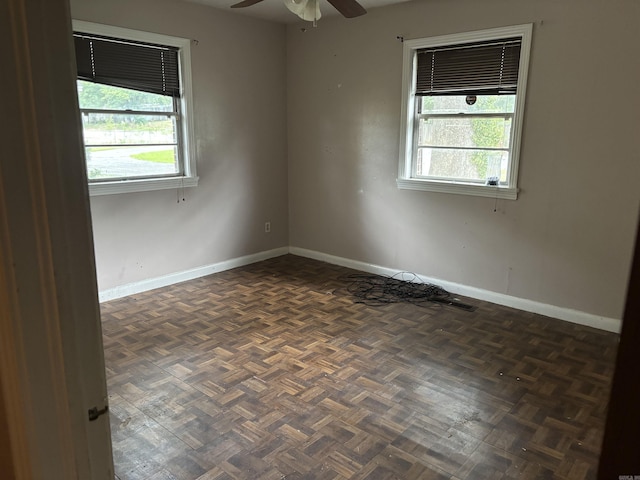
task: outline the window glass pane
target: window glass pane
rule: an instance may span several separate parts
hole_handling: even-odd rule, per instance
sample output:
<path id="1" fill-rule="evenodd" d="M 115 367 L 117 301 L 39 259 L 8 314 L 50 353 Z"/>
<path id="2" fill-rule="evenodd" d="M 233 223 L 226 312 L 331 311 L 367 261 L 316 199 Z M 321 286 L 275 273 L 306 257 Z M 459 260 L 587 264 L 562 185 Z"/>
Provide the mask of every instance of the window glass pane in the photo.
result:
<path id="1" fill-rule="evenodd" d="M 168 96 L 144 92 L 79 80 L 77 82 L 79 106 L 84 109 L 101 109 L 151 111 L 163 111 L 170 112 L 174 111 L 174 107 L 173 98 Z"/>
<path id="2" fill-rule="evenodd" d="M 82 113 L 84 140 L 86 146 L 95 145 L 149 144 L 177 144 L 177 131 L 174 117 L 154 115 L 113 114 L 95 113 Z"/>
<path id="3" fill-rule="evenodd" d="M 467 181 L 474 181 L 485 183 L 487 179 L 497 177 L 502 182 L 506 182 L 508 165 L 508 152 L 501 151 L 473 150 L 463 150 L 452 148 L 441 149 L 423 148 L 418 148 L 416 163 L 416 176 Z"/>
<path id="4" fill-rule="evenodd" d="M 474 105 L 467 105 L 466 96 L 424 96 L 419 98 L 420 104 L 420 113 L 513 113 L 515 108 L 515 101 L 516 95 L 477 95 Z"/>
<path id="5" fill-rule="evenodd" d="M 114 146 L 107 147 L 86 147 L 87 170 L 89 179 L 93 180 L 171 175 L 179 173 L 176 148 L 172 146 Z"/>
<path id="6" fill-rule="evenodd" d="M 495 117 L 435 117 L 423 118 L 419 119 L 418 146 L 443 146 L 508 148 L 511 134 L 511 119 Z"/>

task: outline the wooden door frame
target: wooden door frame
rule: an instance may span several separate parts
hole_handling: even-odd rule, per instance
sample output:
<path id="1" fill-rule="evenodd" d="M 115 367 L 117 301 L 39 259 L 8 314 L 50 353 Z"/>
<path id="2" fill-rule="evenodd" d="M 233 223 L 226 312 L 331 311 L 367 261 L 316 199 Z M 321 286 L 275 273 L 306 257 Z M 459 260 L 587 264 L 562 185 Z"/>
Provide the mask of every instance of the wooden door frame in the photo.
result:
<path id="1" fill-rule="evenodd" d="M 82 362 L 87 351 L 103 355 L 88 193 L 77 102 L 71 22 L 68 0 L 6 0 L 0 3 L 0 46 L 4 65 L 0 74 L 4 91 L 2 113 L 5 120 L 0 131 L 0 410 L 4 427 L 0 433 L 0 446 L 6 453 L 0 456 L 1 478 L 59 480 L 82 479 L 113 479 L 108 416 L 89 423 L 86 410 L 92 405 L 102 406 L 106 398 L 104 366 Z"/>
<path id="2" fill-rule="evenodd" d="M 600 458 L 598 478 L 603 480 L 608 479 L 616 480 L 628 476 L 640 478 L 640 456 L 637 445 L 640 441 L 640 247 L 640 223 L 639 221 L 634 254 L 628 286 L 626 303 L 612 387 L 610 394 L 607 419 Z"/>

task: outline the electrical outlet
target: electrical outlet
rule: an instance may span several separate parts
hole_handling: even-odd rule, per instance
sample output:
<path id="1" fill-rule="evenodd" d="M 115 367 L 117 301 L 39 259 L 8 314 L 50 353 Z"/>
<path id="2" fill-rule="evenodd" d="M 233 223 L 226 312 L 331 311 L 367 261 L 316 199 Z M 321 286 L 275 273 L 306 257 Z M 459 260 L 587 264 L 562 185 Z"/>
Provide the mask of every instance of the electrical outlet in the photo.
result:
<path id="1" fill-rule="evenodd" d="M 270 233 L 271 229 L 271 225 L 270 222 L 265 222 L 264 228 L 265 232 L 266 233 Z"/>

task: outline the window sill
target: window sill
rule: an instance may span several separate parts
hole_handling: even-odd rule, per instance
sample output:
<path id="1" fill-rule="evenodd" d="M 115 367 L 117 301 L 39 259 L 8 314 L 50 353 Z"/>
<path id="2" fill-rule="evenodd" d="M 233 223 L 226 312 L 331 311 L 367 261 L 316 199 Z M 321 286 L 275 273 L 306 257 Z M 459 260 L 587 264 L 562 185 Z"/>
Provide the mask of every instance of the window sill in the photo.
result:
<path id="1" fill-rule="evenodd" d="M 504 199 L 517 200 L 518 189 L 510 187 L 481 185 L 466 183 L 458 183 L 450 181 L 440 181 L 397 178 L 397 185 L 399 189 L 416 190 L 476 196 Z"/>
<path id="2" fill-rule="evenodd" d="M 197 186 L 199 177 L 169 177 L 169 178 L 111 181 L 89 183 L 89 190 L 90 196 L 94 196 L 137 192 L 168 189 L 173 189 Z"/>

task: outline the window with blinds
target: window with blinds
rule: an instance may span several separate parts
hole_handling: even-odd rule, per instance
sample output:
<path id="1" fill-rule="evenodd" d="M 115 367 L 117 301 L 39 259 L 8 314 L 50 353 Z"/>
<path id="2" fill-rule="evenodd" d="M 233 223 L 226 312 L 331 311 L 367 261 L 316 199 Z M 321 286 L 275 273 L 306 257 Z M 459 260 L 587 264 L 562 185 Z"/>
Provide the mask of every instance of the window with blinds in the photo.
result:
<path id="1" fill-rule="evenodd" d="M 517 195 L 517 175 L 520 140 L 531 33 L 531 24 L 431 38 L 404 41 L 404 70 L 402 131 L 405 138 L 401 145 L 398 187 L 514 199 Z"/>
<path id="2" fill-rule="evenodd" d="M 147 190 L 196 185 L 194 160 L 189 157 L 188 140 L 190 136 L 188 105 L 190 97 L 189 84 L 182 76 L 188 69 L 189 40 L 83 22 L 74 22 L 74 39 L 76 58 L 78 97 L 81 114 L 88 176 L 92 194 Z"/>
<path id="3" fill-rule="evenodd" d="M 517 89 L 521 42 L 521 38 L 512 38 L 495 41 L 481 42 L 464 45 L 443 46 L 421 49 L 416 52 L 417 61 L 416 74 L 416 95 L 486 95 L 515 94 Z"/>
<path id="4" fill-rule="evenodd" d="M 174 47 L 141 43 L 78 32 L 74 32 L 74 38 L 78 79 L 108 85 L 136 90 L 151 93 L 176 97 L 180 97 L 180 87 L 178 61 L 178 49 Z"/>

